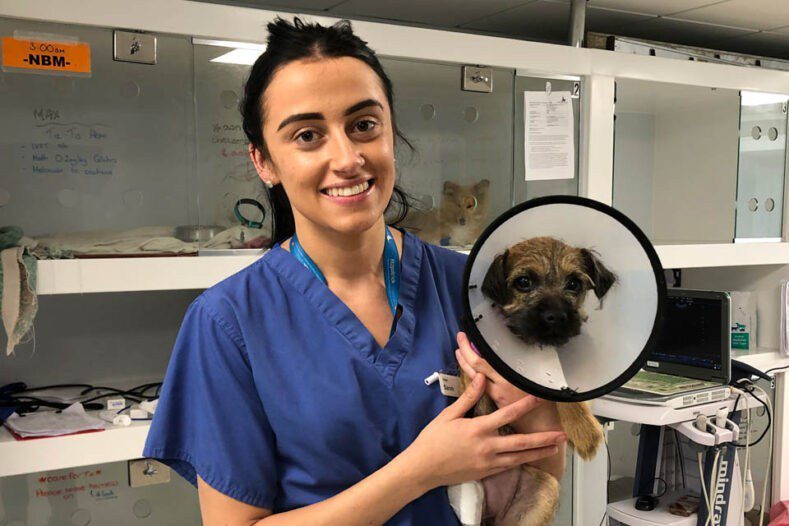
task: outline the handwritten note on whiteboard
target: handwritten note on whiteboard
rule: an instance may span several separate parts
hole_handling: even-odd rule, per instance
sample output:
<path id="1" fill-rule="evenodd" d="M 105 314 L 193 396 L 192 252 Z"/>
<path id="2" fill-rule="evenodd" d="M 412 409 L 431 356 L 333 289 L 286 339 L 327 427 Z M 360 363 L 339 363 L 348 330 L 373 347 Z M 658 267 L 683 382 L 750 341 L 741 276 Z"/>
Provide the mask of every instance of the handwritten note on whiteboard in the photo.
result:
<path id="1" fill-rule="evenodd" d="M 573 179 L 575 171 L 574 119 L 571 93 L 562 91 L 549 93 L 543 91 L 535 92 L 526 91 L 524 95 L 524 127 L 525 181 L 561 179 Z"/>

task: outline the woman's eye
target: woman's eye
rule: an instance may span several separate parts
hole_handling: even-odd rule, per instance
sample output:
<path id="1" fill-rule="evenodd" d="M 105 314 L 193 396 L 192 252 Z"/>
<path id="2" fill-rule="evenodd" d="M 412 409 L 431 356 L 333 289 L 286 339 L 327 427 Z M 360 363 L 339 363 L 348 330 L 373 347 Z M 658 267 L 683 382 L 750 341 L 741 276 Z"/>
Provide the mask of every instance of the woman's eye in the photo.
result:
<path id="1" fill-rule="evenodd" d="M 565 289 L 571 292 L 579 292 L 582 286 L 581 282 L 578 278 L 572 277 L 566 282 Z"/>
<path id="2" fill-rule="evenodd" d="M 514 285 L 517 290 L 521 292 L 529 292 L 532 288 L 533 284 L 530 278 L 521 276 L 514 280 Z"/>
<path id="3" fill-rule="evenodd" d="M 317 138 L 317 134 L 314 131 L 308 130 L 297 134 L 296 138 L 298 141 L 306 143 L 314 142 Z"/>
<path id="4" fill-rule="evenodd" d="M 355 124 L 356 131 L 364 133 L 371 131 L 377 126 L 377 122 L 370 120 L 362 120 Z"/>

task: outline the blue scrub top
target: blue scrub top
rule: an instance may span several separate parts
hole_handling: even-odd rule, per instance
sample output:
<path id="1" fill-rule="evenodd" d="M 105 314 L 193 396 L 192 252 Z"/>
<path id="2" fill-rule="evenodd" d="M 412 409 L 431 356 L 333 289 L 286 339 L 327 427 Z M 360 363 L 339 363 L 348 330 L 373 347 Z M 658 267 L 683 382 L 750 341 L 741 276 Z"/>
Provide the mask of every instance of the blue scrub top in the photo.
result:
<path id="1" fill-rule="evenodd" d="M 280 512 L 316 503 L 337 494 L 378 470 L 412 443 L 422 429 L 453 400 L 441 394 L 438 383 L 427 386 L 423 380 L 435 371 L 457 371 L 454 352 L 461 313 L 461 287 L 466 255 L 426 244 L 410 233 L 404 233 L 400 298 L 402 312 L 393 335 L 383 350 L 350 309 L 293 256 L 278 245 L 253 264 L 201 294 L 188 309 L 176 341 L 161 392 L 161 398 L 142 454 L 162 460 L 194 485 L 198 474 L 213 488 L 239 501 Z M 401 526 L 459 525 L 442 486 L 411 502 L 386 524 Z"/>

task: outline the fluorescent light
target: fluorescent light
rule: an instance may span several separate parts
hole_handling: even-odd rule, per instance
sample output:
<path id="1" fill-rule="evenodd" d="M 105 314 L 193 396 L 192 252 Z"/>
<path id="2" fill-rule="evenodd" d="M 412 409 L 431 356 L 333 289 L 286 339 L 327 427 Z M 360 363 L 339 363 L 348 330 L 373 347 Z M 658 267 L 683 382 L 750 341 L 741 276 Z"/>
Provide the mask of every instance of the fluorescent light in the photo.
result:
<path id="1" fill-rule="evenodd" d="M 787 102 L 789 99 L 789 95 L 757 92 L 745 91 L 741 91 L 741 104 L 744 106 L 754 106 L 771 104 Z"/>
<path id="2" fill-rule="evenodd" d="M 263 49 L 237 48 L 211 60 L 211 62 L 246 65 L 253 65 L 265 48 L 263 45 Z"/>

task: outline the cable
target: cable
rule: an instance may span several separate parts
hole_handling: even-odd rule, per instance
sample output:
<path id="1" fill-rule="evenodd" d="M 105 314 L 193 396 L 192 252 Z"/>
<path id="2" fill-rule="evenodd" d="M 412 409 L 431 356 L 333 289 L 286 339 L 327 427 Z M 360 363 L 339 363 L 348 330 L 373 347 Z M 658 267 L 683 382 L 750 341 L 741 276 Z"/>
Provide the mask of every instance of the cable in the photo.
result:
<path id="1" fill-rule="evenodd" d="M 26 388 L 16 392 L 21 393 L 28 393 L 43 390 L 49 389 L 66 388 L 72 388 L 81 387 L 86 388 L 91 386 L 88 384 L 55 384 L 51 385 L 33 388 Z"/>
<path id="2" fill-rule="evenodd" d="M 708 506 L 708 515 L 706 523 L 713 525 L 712 512 L 716 501 L 719 472 L 719 463 L 721 449 L 717 449 L 712 465 L 710 495 L 710 500 Z"/>
<path id="3" fill-rule="evenodd" d="M 604 522 L 607 515 L 607 508 L 609 497 L 609 489 L 611 474 L 611 462 L 610 451 L 607 442 L 607 434 L 604 429 L 603 438 L 606 450 L 607 456 L 607 471 L 606 494 L 606 509 L 603 514 L 600 521 L 599 526 L 602 526 L 603 522 Z"/>
<path id="4" fill-rule="evenodd" d="M 686 489 L 686 479 L 684 462 L 684 458 L 682 452 L 678 431 L 676 429 L 672 428 L 674 436 L 676 449 L 679 459 L 680 467 L 682 478 L 682 487 Z"/>
<path id="5" fill-rule="evenodd" d="M 772 424 L 771 416 L 771 412 L 765 403 L 760 398 L 753 395 L 753 391 L 756 386 L 754 383 L 749 380 L 742 380 L 736 384 L 731 384 L 731 387 L 739 391 L 733 411 L 729 416 L 730 420 L 733 413 L 737 408 L 741 394 L 749 394 L 764 407 L 767 417 L 767 425 L 762 433 L 756 441 L 747 445 L 752 447 L 760 443 L 770 429 Z M 747 446 L 739 445 L 736 446 L 740 449 Z M 746 437 L 746 442 L 750 437 Z"/>
<path id="6" fill-rule="evenodd" d="M 742 388 L 757 401 L 764 406 L 768 419 L 768 424 L 762 434 L 756 442 L 749 444 L 746 436 L 746 464 L 750 462 L 749 448 L 759 443 L 767 433 L 771 426 L 772 402 L 767 392 L 759 386 L 750 382 L 749 385 Z M 772 460 L 773 442 L 773 435 L 771 432 L 768 439 L 768 450 L 767 465 L 765 471 L 763 486 L 763 494 L 760 509 L 760 517 L 759 526 L 763 526 L 764 511 L 766 500 L 766 494 Z M 754 390 L 758 390 L 764 396 L 766 403 L 753 393 Z"/>
<path id="7" fill-rule="evenodd" d="M 771 433 L 768 440 L 769 445 L 768 448 L 768 455 L 763 484 L 763 493 L 760 510 L 760 515 L 759 526 L 763 526 L 764 514 L 766 499 L 766 492 L 769 479 L 772 460 L 773 440 L 773 434 Z M 764 396 L 766 400 L 768 408 L 768 416 L 772 411 L 772 402 L 768 394 L 759 386 L 754 384 L 753 388 L 759 390 Z M 754 398 L 759 398 L 754 396 Z"/>
<path id="8" fill-rule="evenodd" d="M 764 372 L 765 374 L 769 374 L 771 372 L 780 370 L 784 370 L 789 369 L 789 366 L 780 366 L 778 367 L 772 368 L 765 371 Z"/>
<path id="9" fill-rule="evenodd" d="M 91 402 L 112 396 L 116 395 L 122 395 L 126 398 L 132 399 L 134 401 L 139 403 L 143 400 L 138 397 L 130 395 L 126 392 L 110 392 L 90 398 L 81 402 L 83 404 Z"/>
<path id="10" fill-rule="evenodd" d="M 741 512 L 744 513 L 749 510 L 745 510 L 745 497 L 747 489 L 747 482 L 750 476 L 750 446 L 749 442 L 750 436 L 751 412 L 750 404 L 746 407 L 745 432 L 745 458 L 742 472 L 741 497 Z M 746 392 L 737 387 L 732 387 L 738 392 L 738 396 L 735 402 L 735 410 L 741 396 L 746 396 Z M 735 443 L 735 447 L 738 447 Z"/>
<path id="11" fill-rule="evenodd" d="M 654 481 L 662 481 L 664 485 L 664 489 L 662 493 L 654 496 L 658 498 L 659 498 L 663 496 L 667 493 L 668 489 L 668 483 L 661 477 L 656 477 L 655 476 Z"/>
<path id="12" fill-rule="evenodd" d="M 130 405 L 129 405 L 125 407 L 119 410 L 118 410 L 116 414 L 120 415 L 122 413 L 128 410 L 134 406 Z M 132 421 L 151 421 L 153 417 L 148 417 L 146 418 L 131 418 Z"/>
<path id="13" fill-rule="evenodd" d="M 701 486 L 707 507 L 707 519 L 704 526 L 708 526 L 712 520 L 712 511 L 716 494 L 717 478 L 717 466 L 720 453 L 720 449 L 717 449 L 712 465 L 710 485 L 711 494 L 708 493 L 704 480 L 704 476 L 702 468 L 702 452 L 698 450 L 697 454 L 699 469 Z"/>
<path id="14" fill-rule="evenodd" d="M 86 410 L 99 410 L 103 409 L 103 404 L 93 402 L 115 395 L 119 395 L 138 403 L 144 400 L 155 400 L 163 383 L 155 382 L 144 384 L 125 390 L 101 386 L 95 386 L 88 384 L 55 384 L 29 388 L 21 381 L 0 386 L 0 407 L 14 407 L 18 415 L 37 411 L 43 407 L 52 408 L 59 412 L 73 404 L 70 403 L 46 400 L 33 396 L 25 395 L 21 393 L 33 393 L 50 389 L 67 388 L 83 388 L 80 394 L 84 396 L 92 391 L 108 391 L 99 395 L 79 401 Z M 145 395 L 147 390 L 156 389 L 154 397 Z"/>
<path id="15" fill-rule="evenodd" d="M 701 486 L 704 499 L 704 501 L 707 505 L 708 509 L 708 519 L 710 514 L 709 503 L 709 498 L 704 480 L 704 476 L 702 466 L 702 452 L 697 450 L 697 457 L 699 473 L 700 481 Z"/>

